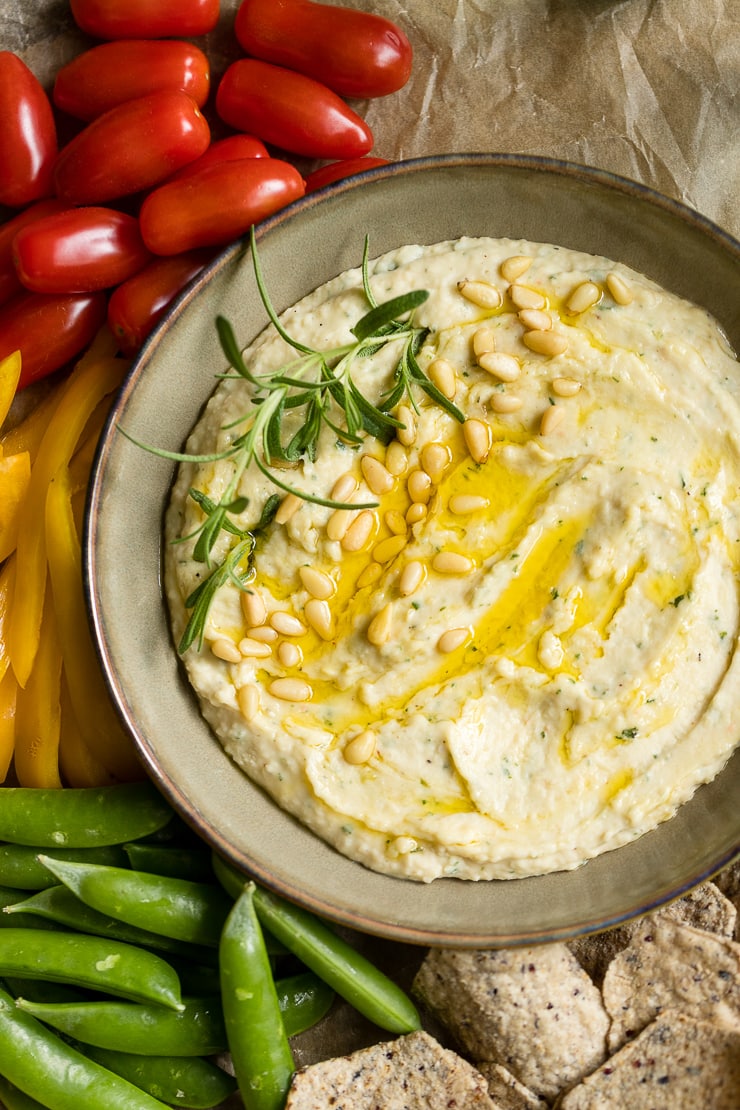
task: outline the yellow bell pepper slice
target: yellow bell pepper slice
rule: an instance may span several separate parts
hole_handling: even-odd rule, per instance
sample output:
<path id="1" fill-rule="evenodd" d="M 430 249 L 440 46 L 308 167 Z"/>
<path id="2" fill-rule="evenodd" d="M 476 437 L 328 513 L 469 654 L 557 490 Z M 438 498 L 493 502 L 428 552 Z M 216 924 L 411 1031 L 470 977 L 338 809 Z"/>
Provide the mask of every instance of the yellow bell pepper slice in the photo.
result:
<path id="1" fill-rule="evenodd" d="M 16 393 L 21 371 L 21 351 L 16 351 L 0 361 L 0 427 L 4 423 Z"/>
<path id="2" fill-rule="evenodd" d="M 5 782 L 14 753 L 15 737 L 15 715 L 17 684 L 11 669 L 7 669 L 5 674 L 0 682 L 0 783 Z"/>
<path id="3" fill-rule="evenodd" d="M 0 458 L 0 561 L 4 561 L 15 549 L 17 540 L 19 519 L 30 481 L 31 469 L 30 454 L 26 451 Z"/>
<path id="4" fill-rule="evenodd" d="M 7 644 L 7 627 L 14 588 L 15 576 L 15 556 L 13 555 L 5 562 L 0 571 L 0 680 L 3 678 L 10 664 L 10 659 Z"/>
<path id="5" fill-rule="evenodd" d="M 58 754 L 60 727 L 60 687 L 62 658 L 57 636 L 56 619 L 51 597 L 51 590 L 47 590 L 43 608 L 41 634 L 33 668 L 24 688 L 18 688 L 16 700 L 15 741 L 14 765 L 19 784 L 24 787 L 47 788 L 60 788 L 62 784 L 59 773 Z"/>
<path id="6" fill-rule="evenodd" d="M 96 787 L 111 785 L 117 782 L 91 753 L 82 739 L 70 699 L 66 678 L 63 670 L 61 688 L 61 720 L 59 754 L 59 763 L 61 775 L 65 785 L 75 788 Z"/>
<path id="7" fill-rule="evenodd" d="M 57 397 L 60 387 L 57 386 L 46 393 L 20 422 L 3 434 L 0 438 L 0 445 L 4 454 L 15 454 L 24 451 L 28 451 L 33 462 L 36 455 L 46 429 L 57 404 Z"/>

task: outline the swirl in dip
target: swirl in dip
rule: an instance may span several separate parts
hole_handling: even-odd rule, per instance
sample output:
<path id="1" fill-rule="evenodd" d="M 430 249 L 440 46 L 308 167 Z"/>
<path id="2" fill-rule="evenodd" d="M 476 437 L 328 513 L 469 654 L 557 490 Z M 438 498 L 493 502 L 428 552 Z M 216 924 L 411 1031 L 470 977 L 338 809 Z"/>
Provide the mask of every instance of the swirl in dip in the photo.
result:
<path id="1" fill-rule="evenodd" d="M 274 522 L 259 534 L 246 591 L 227 581 L 209 609 L 202 645 L 189 646 L 183 658 L 204 714 L 229 755 L 284 808 L 345 854 L 378 871 L 417 880 L 510 878 L 572 868 L 655 827 L 720 771 L 739 740 L 740 668 L 737 660 L 740 454 L 739 367 L 711 316 L 619 264 L 549 245 L 507 240 L 464 239 L 426 247 L 408 245 L 369 264 L 370 284 L 378 303 L 415 288 L 430 291 L 413 322 L 428 329 L 417 363 L 466 417 L 462 423 L 418 388 L 392 411 L 402 425 L 387 445 L 367 435 L 357 447 L 324 426 L 316 457 L 274 472 L 280 480 L 315 497 L 373 507 L 340 510 L 286 495 Z M 181 464 L 168 511 L 166 581 L 174 632 L 179 639 L 189 617 L 184 602 L 209 570 L 193 558 L 193 534 L 205 519 L 191 487 L 218 503 L 231 479 L 234 464 L 223 461 Z M 320 351 L 353 341 L 350 330 L 368 309 L 359 268 L 333 279 L 284 314 L 283 323 L 292 337 Z M 219 384 L 186 447 L 200 456 L 225 450 L 254 411 L 249 382 L 235 376 Z M 389 388 L 400 350 L 392 343 L 356 364 L 353 374 L 364 395 L 376 402 Z M 271 325 L 244 354 L 254 375 L 275 373 L 297 356 Z M 249 506 L 232 518 L 240 528 L 254 527 L 275 486 L 252 465 L 240 481 Z M 235 541 L 223 531 L 213 552 L 217 565 Z"/>

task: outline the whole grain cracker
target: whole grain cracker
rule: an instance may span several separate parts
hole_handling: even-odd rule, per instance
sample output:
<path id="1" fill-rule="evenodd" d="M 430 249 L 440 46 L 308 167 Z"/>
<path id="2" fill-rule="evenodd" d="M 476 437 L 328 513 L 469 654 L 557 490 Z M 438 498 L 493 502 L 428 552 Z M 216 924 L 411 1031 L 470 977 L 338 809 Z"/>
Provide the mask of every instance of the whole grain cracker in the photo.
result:
<path id="1" fill-rule="evenodd" d="M 532 1091 L 517 1080 L 503 1065 L 489 1062 L 482 1062 L 478 1064 L 479 1072 L 487 1079 L 489 1094 L 494 1101 L 498 1110 L 545 1110 L 550 1104 L 536 1095 Z"/>
<path id="2" fill-rule="evenodd" d="M 731 940 L 666 919 L 646 919 L 631 942 L 611 963 L 604 978 L 603 989 L 604 1004 L 611 1018 L 608 1041 L 610 1051 L 615 1051 L 637 1034 L 664 1010 L 677 1007 L 693 1017 L 740 1028 L 740 945 Z"/>
<path id="3" fill-rule="evenodd" d="M 426 1032 L 420 1031 L 340 1057 L 313 1064 L 296 1072 L 293 1078 L 284 1110 L 370 1110 L 448 1110 L 453 1106 L 458 1110 L 500 1110 L 489 1096 L 485 1079 L 471 1064 L 440 1044 Z"/>
<path id="4" fill-rule="evenodd" d="M 605 1057 L 608 1019 L 598 990 L 563 943 L 532 947 L 483 951 L 431 950 L 414 979 L 413 990 L 445 1026 L 468 1055 L 476 1062 L 488 1061 L 502 1064 L 523 1084 L 536 1094 L 551 1099 L 594 1069 Z"/>
<path id="5" fill-rule="evenodd" d="M 564 1097 L 558 1110 L 695 1110 L 704 1107 L 714 1110 L 736 1110 L 740 1105 L 740 1031 L 725 1028 L 687 1016 L 675 1010 L 666 1010 L 634 1039 Z"/>

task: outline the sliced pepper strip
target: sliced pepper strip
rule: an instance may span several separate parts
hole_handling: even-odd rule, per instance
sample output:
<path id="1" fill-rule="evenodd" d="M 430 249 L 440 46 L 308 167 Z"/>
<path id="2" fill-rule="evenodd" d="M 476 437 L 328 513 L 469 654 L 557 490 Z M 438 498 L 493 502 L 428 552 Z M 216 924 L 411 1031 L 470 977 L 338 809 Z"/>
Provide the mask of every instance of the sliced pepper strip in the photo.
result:
<path id="1" fill-rule="evenodd" d="M 3 561 L 15 550 L 20 516 L 30 482 L 31 468 L 30 455 L 26 450 L 18 453 L 0 457 L 0 561 Z"/>
<path id="2" fill-rule="evenodd" d="M 9 618 L 10 607 L 14 591 L 15 575 L 15 554 L 7 559 L 0 571 L 0 679 L 3 678 L 10 665 L 10 659 L 7 647 L 7 626 Z"/>
<path id="3" fill-rule="evenodd" d="M 59 765 L 62 778 L 66 786 L 74 788 L 85 788 L 114 785 L 115 779 L 92 754 L 84 743 L 71 704 L 65 675 L 63 670 L 61 686 L 61 719 L 59 753 Z"/>
<path id="4" fill-rule="evenodd" d="M 15 740 L 15 713 L 17 685 L 13 672 L 8 668 L 0 683 L 0 784 L 5 781 L 13 757 Z"/>
<path id="5" fill-rule="evenodd" d="M 60 729 L 60 699 L 61 653 L 58 641 L 55 615 L 50 590 L 45 590 L 46 599 L 43 606 L 39 643 L 34 665 L 25 687 L 18 689 L 16 701 L 15 752 L 15 771 L 21 787 L 58 788 L 62 786 L 58 766 L 58 752 Z"/>
<path id="6" fill-rule="evenodd" d="M 21 351 L 16 351 L 0 361 L 0 427 L 4 423 L 16 393 L 21 371 Z"/>

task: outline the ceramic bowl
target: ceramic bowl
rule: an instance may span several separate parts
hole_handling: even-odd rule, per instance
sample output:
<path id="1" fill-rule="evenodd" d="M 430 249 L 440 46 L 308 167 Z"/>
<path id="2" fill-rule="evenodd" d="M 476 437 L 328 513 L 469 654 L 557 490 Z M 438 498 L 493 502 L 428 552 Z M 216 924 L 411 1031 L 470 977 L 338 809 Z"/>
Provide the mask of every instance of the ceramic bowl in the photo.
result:
<path id="1" fill-rule="evenodd" d="M 576 870 L 523 879 L 474 883 L 444 878 L 427 885 L 381 875 L 343 857 L 275 806 L 226 756 L 202 718 L 171 639 L 161 583 L 162 517 L 173 476 L 173 465 L 135 446 L 116 429 L 120 423 L 139 441 L 179 451 L 224 365 L 213 321 L 218 312 L 230 317 L 244 346 L 266 323 L 245 242 L 230 246 L 187 291 L 146 344 L 123 387 L 101 442 L 89 497 L 84 557 L 91 616 L 111 694 L 134 738 L 144 766 L 177 811 L 221 854 L 271 888 L 332 920 L 375 935 L 414 943 L 476 947 L 535 943 L 600 930 L 660 906 L 727 865 L 740 851 L 740 752 L 669 821 L 637 841 L 592 860 Z M 476 154 L 433 157 L 376 169 L 302 199 L 259 227 L 260 257 L 274 304 L 279 312 L 322 283 L 358 262 L 358 246 L 368 231 L 374 256 L 406 243 L 431 243 L 464 235 L 489 235 L 551 242 L 619 260 L 714 313 L 736 349 L 740 348 L 740 244 L 695 213 L 638 185 L 596 170 L 544 159 Z"/>

